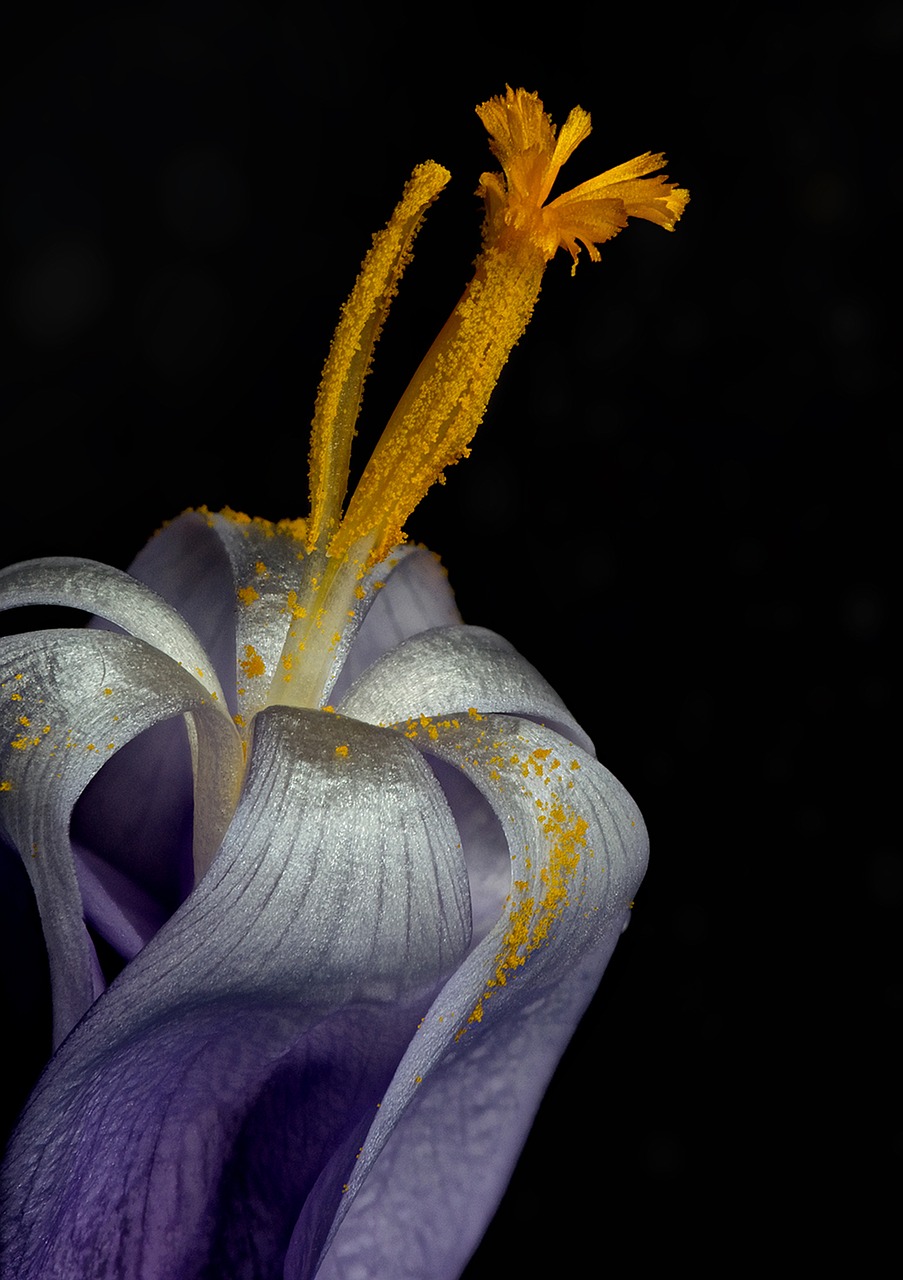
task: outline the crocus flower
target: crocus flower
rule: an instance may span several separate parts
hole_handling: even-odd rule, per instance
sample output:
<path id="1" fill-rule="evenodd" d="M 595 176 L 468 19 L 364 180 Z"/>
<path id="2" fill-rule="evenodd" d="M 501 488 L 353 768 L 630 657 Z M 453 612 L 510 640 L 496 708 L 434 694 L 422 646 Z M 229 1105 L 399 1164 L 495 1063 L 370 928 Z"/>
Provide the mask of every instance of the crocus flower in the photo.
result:
<path id="1" fill-rule="evenodd" d="M 511 90 L 477 108 L 503 172 L 483 175 L 484 242 L 472 282 L 405 392 L 351 498 L 345 503 L 352 435 L 374 345 L 425 210 L 449 178 L 435 163 L 417 168 L 386 230 L 376 236 L 332 341 L 311 429 L 309 518 L 279 523 L 202 509 L 179 517 L 155 537 L 127 573 L 80 559 L 46 559 L 15 566 L 0 577 L 3 606 L 51 602 L 90 611 L 93 626 L 18 634 L 0 644 L 0 831 L 29 874 L 47 938 L 56 1048 L 12 1139 L 5 1168 L 3 1276 L 12 1280 L 253 1278 L 452 1277 L 460 1274 L 500 1198 L 546 1084 L 611 955 L 646 865 L 646 830 L 629 794 L 594 757 L 590 741 L 547 682 L 497 634 L 462 623 L 438 561 L 404 542 L 403 524 L 420 498 L 467 449 L 503 363 L 528 322 L 546 265 L 559 247 L 591 255 L 635 215 L 672 229 L 688 196 L 658 175 L 662 156 L 644 155 L 549 201 L 557 171 L 589 131 L 589 115 L 575 108 L 557 136 L 536 95 Z M 108 985 L 111 953 L 122 969 Z"/>

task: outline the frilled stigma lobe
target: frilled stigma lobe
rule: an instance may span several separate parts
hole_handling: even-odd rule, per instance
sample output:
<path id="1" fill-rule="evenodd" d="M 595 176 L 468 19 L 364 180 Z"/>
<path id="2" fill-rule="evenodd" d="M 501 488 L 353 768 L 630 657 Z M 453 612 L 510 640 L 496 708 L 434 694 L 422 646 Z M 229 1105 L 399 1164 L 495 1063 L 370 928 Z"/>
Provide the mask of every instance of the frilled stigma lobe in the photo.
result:
<path id="1" fill-rule="evenodd" d="M 478 192 L 486 202 L 483 244 L 472 281 L 415 374 L 384 431 L 343 516 L 341 512 L 355 422 L 372 350 L 425 210 L 449 177 L 439 165 L 427 164 L 417 169 L 386 231 L 375 239 L 335 335 L 319 392 L 310 454 L 311 514 L 308 547 L 325 550 L 329 558 L 363 567 L 376 563 L 404 538 L 403 526 L 423 496 L 468 450 L 505 362 L 530 320 L 545 266 L 561 246 L 576 260 L 582 244 L 595 262 L 599 257 L 597 246 L 617 234 L 632 216 L 648 219 L 672 231 L 688 200 L 688 193 L 654 172 L 662 166 L 663 155 L 648 153 L 603 174 L 546 203 L 560 168 L 590 132 L 590 114 L 575 107 L 558 136 L 537 95 L 508 88 L 505 97 L 494 97 L 477 108 L 503 172 L 483 174 Z"/>
<path id="2" fill-rule="evenodd" d="M 690 199 L 688 191 L 668 182 L 666 175 L 655 173 L 664 163 L 664 154 L 647 152 L 576 187 L 545 204 L 561 168 L 591 131 L 590 114 L 578 106 L 572 110 L 558 136 L 537 95 L 508 88 L 505 97 L 493 98 L 476 109 L 490 136 L 490 146 L 502 166 L 503 174 L 483 173 L 480 189 L 487 206 L 486 239 L 502 241 L 511 236 L 529 240 L 549 261 L 560 247 L 569 251 L 576 266 L 581 244 L 594 262 L 599 260 L 598 245 L 611 238 L 627 225 L 628 217 L 641 217 L 672 231 Z"/>

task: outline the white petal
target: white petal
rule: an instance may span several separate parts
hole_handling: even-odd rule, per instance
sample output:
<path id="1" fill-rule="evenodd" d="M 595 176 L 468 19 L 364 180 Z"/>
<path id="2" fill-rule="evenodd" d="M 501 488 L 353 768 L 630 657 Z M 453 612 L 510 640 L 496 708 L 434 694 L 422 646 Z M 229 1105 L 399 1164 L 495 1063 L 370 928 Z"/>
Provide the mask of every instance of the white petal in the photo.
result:
<path id="1" fill-rule="evenodd" d="M 32 881 L 47 940 L 54 991 L 55 1039 L 59 1040 L 82 1015 L 95 994 L 91 973 L 93 952 L 85 931 L 69 836 L 70 817 L 77 799 L 108 757 L 151 725 L 188 712 L 196 747 L 198 794 L 196 833 L 197 855 L 204 864 L 218 845 L 236 803 L 241 769 L 241 749 L 232 724 L 194 677 L 160 651 L 132 637 L 104 631 L 62 630 L 9 637 L 0 642 L 0 824 L 21 856 Z"/>
<path id="2" fill-rule="evenodd" d="M 441 717 L 475 708 L 481 712 L 500 712 L 527 716 L 552 726 L 591 752 L 592 744 L 552 687 L 505 639 L 486 629 L 472 626 L 449 626 L 415 634 L 381 657 L 360 676 L 338 706 L 343 713 L 371 723 L 391 724 L 422 716 Z"/>
<path id="3" fill-rule="evenodd" d="M 206 958 L 203 972 L 192 962 L 187 982 L 193 995 L 255 988 L 265 975 L 270 995 L 284 984 L 294 998 L 335 1005 L 353 991 L 358 997 L 391 999 L 414 980 L 427 988 L 462 956 L 470 939 L 469 898 L 457 832 L 440 788 L 422 758 L 401 735 L 321 712 L 273 706 L 256 718 L 251 764 L 241 801 L 220 852 L 204 879 L 167 928 L 167 953 L 173 972 L 164 984 L 168 1001 L 181 964 L 200 947 Z"/>
<path id="4" fill-rule="evenodd" d="M 57 557 L 23 562 L 0 571 L 0 609 L 37 604 L 59 605 L 86 611 L 118 626 L 130 634 L 158 649 L 193 673 L 208 691 L 222 698 L 222 690 L 208 655 L 185 620 L 157 594 L 128 574 L 109 566 L 85 559 Z"/>
<path id="5" fill-rule="evenodd" d="M 640 813 L 621 785 L 597 762 L 551 732 L 527 721 L 491 716 L 440 732 L 438 741 L 423 734 L 423 748 L 460 767 L 491 802 L 506 831 L 512 858 L 512 893 L 498 925 L 462 965 L 437 998 L 401 1064 L 358 1161 L 322 1268 L 318 1280 L 336 1280 L 351 1274 L 367 1279 L 399 1274 L 418 1280 L 458 1277 L 499 1201 L 546 1084 L 613 951 L 646 866 L 647 840 Z"/>
<path id="6" fill-rule="evenodd" d="M 302 597 L 309 579 L 323 572 L 323 556 L 307 556 L 303 542 L 285 525 L 206 512 L 185 513 L 154 536 L 133 563 L 129 571 L 155 589 L 186 618 L 213 656 L 233 714 L 239 713 L 246 724 L 270 701 L 279 701 L 278 682 L 283 676 L 280 664 L 292 617 L 293 599 Z M 331 669 L 325 680 L 323 700 L 336 701 L 354 677 L 389 648 L 420 629 L 460 621 L 448 580 L 436 557 L 419 547 L 398 547 L 360 581 L 354 611 L 331 654 Z"/>

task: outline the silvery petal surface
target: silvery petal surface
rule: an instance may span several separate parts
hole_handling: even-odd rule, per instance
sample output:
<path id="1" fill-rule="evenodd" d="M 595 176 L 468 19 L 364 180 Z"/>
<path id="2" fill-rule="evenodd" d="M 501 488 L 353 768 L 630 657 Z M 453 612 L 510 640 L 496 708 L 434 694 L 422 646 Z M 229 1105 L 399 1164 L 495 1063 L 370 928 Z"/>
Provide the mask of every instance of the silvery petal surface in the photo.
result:
<path id="1" fill-rule="evenodd" d="M 358 678 L 338 705 L 344 713 L 371 723 L 390 724 L 411 718 L 447 716 L 452 710 L 510 713 L 529 716 L 558 729 L 587 750 L 592 750 L 592 743 L 552 687 L 505 639 L 486 628 L 461 625 L 439 627 L 411 635 L 372 663 Z"/>
<path id="2" fill-rule="evenodd" d="M 70 1280 L 91 1258 L 92 1280 L 191 1280 L 202 1277 L 278 1277 L 298 1215 L 317 1254 L 341 1203 L 366 1131 L 425 1010 L 468 950 L 470 932 L 467 880 L 455 827 L 441 791 L 419 753 L 402 735 L 324 713 L 272 707 L 257 718 L 252 761 L 240 804 L 220 852 L 194 893 L 95 1005 L 55 1057 L 34 1094 L 11 1145 L 5 1172 L 4 1280 Z"/>
<path id="3" fill-rule="evenodd" d="M 626 922 L 631 900 L 646 867 L 647 841 L 641 815 L 625 790 L 599 763 L 556 734 L 529 721 L 489 715 L 442 729 L 435 740 L 424 730 L 417 744 L 463 772 L 493 807 L 506 833 L 512 866 L 510 897 L 496 926 L 462 964 L 434 1001 L 401 1063 L 370 1130 L 317 1273 L 319 1280 L 381 1280 L 390 1275 L 414 1280 L 453 1280 L 465 1266 L 502 1194 L 545 1087 L 598 982 Z M 287 1276 L 303 1278 L 309 1250 L 302 1219 L 295 1233 Z"/>
<path id="4" fill-rule="evenodd" d="M 147 924 L 168 914 L 189 891 L 192 883 L 192 812 L 194 791 L 190 749 L 182 723 L 162 722 L 125 745 L 90 784 L 73 817 L 82 845 L 102 858 L 90 870 L 80 858 L 83 887 L 91 896 L 91 919 L 110 937 L 103 903 L 118 911 L 113 886 L 148 898 Z M 96 562 L 74 557 L 51 557 L 14 565 L 0 572 L 0 609 L 37 604 L 64 606 L 89 612 L 96 624 L 112 624 L 160 651 L 193 675 L 225 712 L 227 704 L 213 662 L 185 618 L 153 590 L 125 572 Z"/>
<path id="5" fill-rule="evenodd" d="M 54 1038 L 57 1043 L 81 1017 L 99 990 L 96 958 L 84 925 L 82 902 L 75 874 L 69 828 L 73 808 L 92 778 L 118 749 L 157 722 L 189 714 L 196 743 L 199 793 L 195 824 L 200 855 L 219 844 L 237 794 L 241 752 L 232 726 L 200 682 L 165 654 L 133 637 L 102 631 L 59 629 L 0 640 L 0 829 L 22 858 L 34 889 L 48 945 L 54 994 Z"/>
<path id="6" fill-rule="evenodd" d="M 222 697 L 222 691 L 207 654 L 183 616 L 154 592 L 128 574 L 110 566 L 80 558 L 48 557 L 11 566 L 0 571 L 0 610 L 37 604 L 59 605 L 86 611 L 113 623 L 132 635 L 164 653 L 194 674 L 210 693 Z"/>

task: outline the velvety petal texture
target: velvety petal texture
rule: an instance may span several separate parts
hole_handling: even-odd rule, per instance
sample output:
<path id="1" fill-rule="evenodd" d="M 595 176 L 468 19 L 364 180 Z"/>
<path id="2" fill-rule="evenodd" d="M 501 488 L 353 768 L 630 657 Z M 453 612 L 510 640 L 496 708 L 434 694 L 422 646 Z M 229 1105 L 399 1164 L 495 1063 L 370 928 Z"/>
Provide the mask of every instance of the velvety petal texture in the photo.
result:
<path id="1" fill-rule="evenodd" d="M 452 709 L 474 709 L 529 715 L 554 726 L 586 749 L 592 749 L 592 743 L 550 685 L 506 640 L 489 630 L 462 624 L 420 632 L 374 661 L 338 704 L 343 713 L 374 723 L 384 724 L 426 717 L 443 717 Z"/>
<path id="2" fill-rule="evenodd" d="M 499 1200 L 549 1078 L 593 992 L 627 920 L 632 897 L 645 868 L 648 838 L 637 807 L 620 784 L 593 759 L 550 731 L 527 721 L 500 716 L 475 717 L 442 727 L 427 749 L 463 772 L 491 804 L 505 830 L 511 860 L 512 890 L 494 929 L 468 957 L 435 1000 L 402 1061 L 354 1169 L 347 1196 L 318 1275 L 336 1280 L 352 1277 L 455 1277 L 466 1264 Z M 293 1248 L 300 1257 L 303 1236 L 297 1232 Z"/>
<path id="3" fill-rule="evenodd" d="M 272 709 L 258 718 L 254 757 L 239 809 L 216 862 L 189 900 L 117 981 L 58 1053 L 32 1100 L 7 1163 L 4 1276 L 80 1276 L 88 1257 L 95 1277 L 278 1276 L 291 1232 L 303 1207 L 312 1241 L 325 1238 L 366 1127 L 435 990 L 465 954 L 470 934 L 467 886 L 456 831 L 441 791 L 417 751 L 398 734 L 319 713 Z"/>
<path id="4" fill-rule="evenodd" d="M 139 555 L 133 578 L 86 562 L 33 563 L 5 577 L 7 603 L 51 602 L 88 609 L 117 628 L 29 633 L 0 646 L 3 728 L 0 822 L 28 868 L 44 923 L 51 963 L 58 1048 L 18 1126 L 4 1167 L 3 1280 L 63 1279 L 89 1271 L 100 1280 L 232 1280 L 453 1279 L 466 1263 L 501 1195 L 548 1080 L 607 963 L 646 865 L 646 834 L 633 801 L 593 757 L 589 739 L 545 680 L 497 634 L 461 623 L 439 561 L 420 548 L 399 548 L 364 579 L 322 691 L 336 709 L 273 705 L 295 605 L 316 567 L 291 528 L 198 513 L 172 522 Z M 181 851 L 166 823 L 186 824 L 197 882 L 175 911 L 161 888 Z M 88 925 L 128 964 L 106 991 Z"/>

